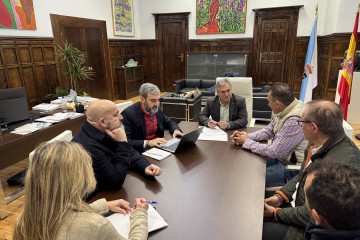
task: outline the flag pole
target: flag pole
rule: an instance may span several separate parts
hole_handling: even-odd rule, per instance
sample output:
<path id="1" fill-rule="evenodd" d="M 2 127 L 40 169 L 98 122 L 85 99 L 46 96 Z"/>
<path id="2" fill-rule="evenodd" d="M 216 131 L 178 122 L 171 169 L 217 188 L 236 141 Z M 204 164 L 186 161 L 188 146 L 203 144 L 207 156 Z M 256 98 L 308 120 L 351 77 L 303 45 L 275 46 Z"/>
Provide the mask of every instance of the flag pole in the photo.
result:
<path id="1" fill-rule="evenodd" d="M 318 16 L 318 5 L 317 3 L 315 16 Z M 359 6 L 360 8 L 360 4 L 359 2 Z M 359 11 L 359 8 L 358 9 Z"/>

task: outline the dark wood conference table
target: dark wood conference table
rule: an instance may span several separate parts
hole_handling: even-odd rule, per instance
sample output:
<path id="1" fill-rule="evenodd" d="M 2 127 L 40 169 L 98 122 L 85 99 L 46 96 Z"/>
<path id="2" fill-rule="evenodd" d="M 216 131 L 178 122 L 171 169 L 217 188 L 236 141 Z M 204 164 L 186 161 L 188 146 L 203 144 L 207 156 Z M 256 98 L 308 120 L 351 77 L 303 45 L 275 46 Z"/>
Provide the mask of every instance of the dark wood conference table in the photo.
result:
<path id="1" fill-rule="evenodd" d="M 240 239 L 253 240 L 262 238 L 266 164 L 265 158 L 245 150 L 231 142 L 207 141 L 198 140 L 195 145 L 182 152 L 170 156 L 162 161 L 158 161 L 148 158 L 149 161 L 161 167 L 163 171 L 161 175 L 155 178 L 147 178 L 140 174 L 132 172 L 128 173 L 121 191 L 101 191 L 91 200 L 93 201 L 104 197 L 108 200 L 113 200 L 121 198 L 129 201 L 132 206 L 134 197 L 143 197 L 150 201 L 157 201 L 158 204 L 153 205 L 159 213 L 167 222 L 169 226 L 149 234 L 149 239 L 164 240 L 174 240 L 187 239 L 191 240 L 214 239 Z M 198 127 L 198 123 L 188 122 L 181 122 L 180 126 L 184 133 L 188 132 Z M 247 128 L 250 133 L 256 129 Z M 227 131 L 229 137 L 233 131 Z M 166 138 L 170 138 L 169 133 Z"/>
<path id="2" fill-rule="evenodd" d="M 34 150 L 41 142 L 45 142 L 53 138 L 61 133 L 66 130 L 71 130 L 74 136 L 80 129 L 85 119 L 85 115 L 80 117 L 51 125 L 48 127 L 32 133 L 25 135 L 21 135 L 9 133 L 5 133 L 4 135 L 0 136 L 0 170 L 1 170 L 14 164 L 27 158 L 30 152 Z"/>

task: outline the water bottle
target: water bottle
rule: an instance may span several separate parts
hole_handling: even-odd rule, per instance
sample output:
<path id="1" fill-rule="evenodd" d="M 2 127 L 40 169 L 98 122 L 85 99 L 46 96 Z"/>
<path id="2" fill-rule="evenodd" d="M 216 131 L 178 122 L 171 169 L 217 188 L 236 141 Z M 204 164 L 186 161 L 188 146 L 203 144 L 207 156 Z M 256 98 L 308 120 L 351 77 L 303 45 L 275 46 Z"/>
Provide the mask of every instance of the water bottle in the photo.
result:
<path id="1" fill-rule="evenodd" d="M 60 106 L 62 110 L 62 112 L 67 112 L 67 102 L 65 98 L 64 99 L 64 95 L 61 100 L 61 102 Z"/>

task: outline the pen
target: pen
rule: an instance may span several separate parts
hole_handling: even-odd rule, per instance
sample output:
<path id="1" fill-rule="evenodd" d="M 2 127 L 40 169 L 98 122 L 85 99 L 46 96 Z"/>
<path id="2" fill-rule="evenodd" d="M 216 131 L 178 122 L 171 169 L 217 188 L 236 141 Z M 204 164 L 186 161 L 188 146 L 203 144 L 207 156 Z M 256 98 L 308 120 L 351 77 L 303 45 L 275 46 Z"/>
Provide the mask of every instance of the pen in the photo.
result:
<path id="1" fill-rule="evenodd" d="M 157 204 L 159 202 L 153 201 L 147 201 L 148 204 Z"/>

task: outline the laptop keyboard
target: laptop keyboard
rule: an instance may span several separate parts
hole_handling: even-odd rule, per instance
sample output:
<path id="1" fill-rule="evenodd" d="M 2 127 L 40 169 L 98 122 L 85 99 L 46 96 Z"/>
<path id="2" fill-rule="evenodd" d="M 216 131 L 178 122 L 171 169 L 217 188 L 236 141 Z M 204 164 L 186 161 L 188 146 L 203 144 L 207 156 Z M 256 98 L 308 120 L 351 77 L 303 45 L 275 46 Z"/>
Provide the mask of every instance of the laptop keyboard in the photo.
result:
<path id="1" fill-rule="evenodd" d="M 169 140 L 165 146 L 164 144 L 162 148 L 165 149 L 169 150 L 170 151 L 175 151 L 180 141 L 180 139 L 178 138 L 174 138 L 170 140 Z"/>

